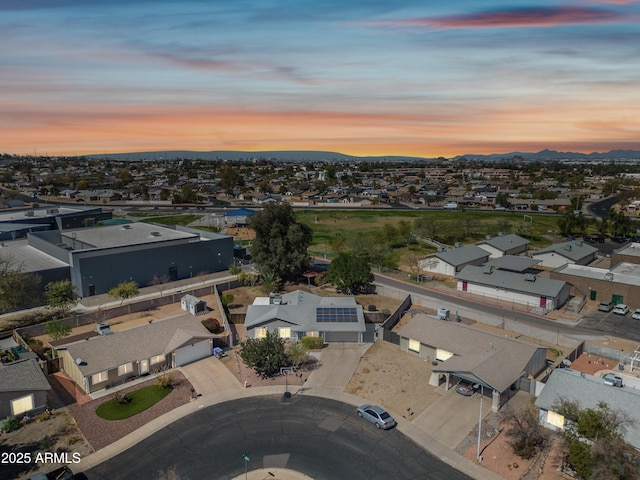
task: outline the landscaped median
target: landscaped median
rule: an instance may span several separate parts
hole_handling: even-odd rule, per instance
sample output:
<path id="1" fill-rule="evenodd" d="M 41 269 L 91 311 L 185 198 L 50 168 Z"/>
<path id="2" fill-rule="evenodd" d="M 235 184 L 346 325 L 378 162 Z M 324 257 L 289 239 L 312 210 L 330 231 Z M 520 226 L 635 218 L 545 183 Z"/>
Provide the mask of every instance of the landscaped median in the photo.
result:
<path id="1" fill-rule="evenodd" d="M 100 405 L 96 410 L 97 415 L 107 420 L 119 420 L 131 417 L 149 408 L 154 405 L 172 392 L 172 387 L 164 388 L 159 385 L 150 385 L 125 394 L 117 394 L 111 399 Z"/>

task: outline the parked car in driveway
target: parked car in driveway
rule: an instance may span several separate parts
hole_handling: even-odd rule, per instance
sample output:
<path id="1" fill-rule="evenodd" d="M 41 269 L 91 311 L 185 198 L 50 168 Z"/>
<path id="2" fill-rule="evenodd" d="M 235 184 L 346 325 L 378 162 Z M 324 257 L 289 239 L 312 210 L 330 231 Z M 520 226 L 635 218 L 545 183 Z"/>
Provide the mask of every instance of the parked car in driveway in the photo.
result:
<path id="1" fill-rule="evenodd" d="M 465 396 L 471 396 L 480 388 L 479 384 L 473 384 L 466 381 L 461 381 L 456 385 L 455 389 L 458 394 Z"/>
<path id="2" fill-rule="evenodd" d="M 599 311 L 608 312 L 610 312 L 614 307 L 613 303 L 608 301 L 604 301 L 599 303 L 598 308 Z"/>
<path id="3" fill-rule="evenodd" d="M 637 309 L 633 312 L 632 317 L 632 318 L 636 320 L 640 320 L 640 309 Z"/>
<path id="4" fill-rule="evenodd" d="M 375 424 L 376 428 L 389 429 L 395 426 L 396 422 L 390 414 L 381 407 L 368 405 L 363 405 L 357 408 L 357 415 L 366 419 Z"/>
<path id="5" fill-rule="evenodd" d="M 614 307 L 613 312 L 614 314 L 619 315 L 627 315 L 630 311 L 629 307 L 624 304 L 619 304 Z"/>

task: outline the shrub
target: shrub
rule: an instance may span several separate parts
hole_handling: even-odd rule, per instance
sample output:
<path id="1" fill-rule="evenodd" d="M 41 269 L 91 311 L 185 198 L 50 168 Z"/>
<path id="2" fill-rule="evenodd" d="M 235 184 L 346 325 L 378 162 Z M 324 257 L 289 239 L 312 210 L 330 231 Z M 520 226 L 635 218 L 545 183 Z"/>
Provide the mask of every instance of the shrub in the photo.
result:
<path id="1" fill-rule="evenodd" d="M 163 389 L 171 389 L 173 386 L 173 376 L 172 372 L 166 370 L 162 370 L 158 375 L 156 379 L 157 384 Z"/>
<path id="2" fill-rule="evenodd" d="M 323 348 L 324 344 L 324 338 L 318 337 L 304 336 L 301 340 L 301 344 L 303 349 L 308 351 L 309 350 L 318 350 Z"/>
<path id="3" fill-rule="evenodd" d="M 35 420 L 37 421 L 35 422 L 41 422 L 49 420 L 51 418 L 51 414 L 49 411 L 45 411 L 36 416 Z"/>
<path id="4" fill-rule="evenodd" d="M 0 421 L 0 431 L 7 433 L 11 432 L 18 429 L 20 427 L 20 423 L 19 420 L 14 417 L 6 417 L 5 419 L 1 420 Z"/>
<path id="5" fill-rule="evenodd" d="M 202 325 L 210 332 L 216 334 L 221 333 L 224 329 L 221 325 L 219 320 L 215 318 L 211 317 L 207 318 L 206 318 L 201 321 Z"/>

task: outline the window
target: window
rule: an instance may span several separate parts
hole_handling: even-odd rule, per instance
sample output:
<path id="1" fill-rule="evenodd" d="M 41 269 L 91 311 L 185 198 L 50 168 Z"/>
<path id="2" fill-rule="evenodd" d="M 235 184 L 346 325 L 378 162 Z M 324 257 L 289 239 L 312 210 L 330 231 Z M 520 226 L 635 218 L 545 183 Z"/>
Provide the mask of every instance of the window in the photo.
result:
<path id="1" fill-rule="evenodd" d="M 267 329 L 263 327 L 264 328 L 256 328 L 255 331 L 255 338 L 265 338 L 267 335 Z"/>
<path id="2" fill-rule="evenodd" d="M 108 380 L 108 373 L 107 371 L 103 371 L 92 375 L 91 379 L 92 383 L 92 385 L 95 385 L 104 382 Z"/>
<path id="3" fill-rule="evenodd" d="M 153 365 L 164 362 L 165 360 L 165 355 L 157 355 L 150 358 L 150 364 Z"/>
<path id="4" fill-rule="evenodd" d="M 410 339 L 409 338 L 409 343 L 408 347 L 409 351 L 420 353 L 420 342 L 416 340 Z"/>
<path id="5" fill-rule="evenodd" d="M 118 375 L 121 376 L 125 375 L 132 372 L 133 370 L 133 365 L 132 363 L 129 363 L 121 365 L 118 368 Z"/>
<path id="6" fill-rule="evenodd" d="M 282 338 L 290 338 L 291 336 L 291 328 L 289 327 L 283 327 L 279 328 L 279 337 Z"/>
<path id="7" fill-rule="evenodd" d="M 11 400 L 11 407 L 12 415 L 16 416 L 29 411 L 35 408 L 34 403 L 34 398 L 32 393 L 23 397 Z"/>
<path id="8" fill-rule="evenodd" d="M 564 427 L 564 416 L 552 411 L 547 411 L 547 423 L 561 429 Z"/>

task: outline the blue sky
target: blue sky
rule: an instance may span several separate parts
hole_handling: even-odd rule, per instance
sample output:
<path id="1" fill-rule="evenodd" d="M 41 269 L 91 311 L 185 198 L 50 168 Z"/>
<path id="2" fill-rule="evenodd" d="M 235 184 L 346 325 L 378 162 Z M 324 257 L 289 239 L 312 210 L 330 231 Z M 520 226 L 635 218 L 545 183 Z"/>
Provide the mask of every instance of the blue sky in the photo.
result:
<path id="1" fill-rule="evenodd" d="M 139 1 L 3 0 L 0 5 L 0 153 L 55 155 L 176 149 L 195 150 L 332 150 L 357 155 L 412 155 L 429 157 L 549 149 L 587 152 L 640 146 L 640 1 L 440 2 L 394 1 Z"/>

